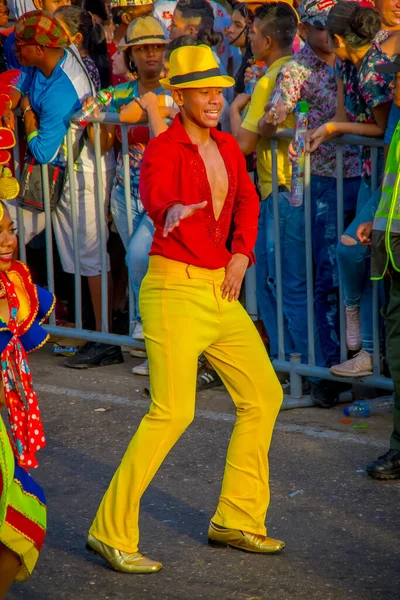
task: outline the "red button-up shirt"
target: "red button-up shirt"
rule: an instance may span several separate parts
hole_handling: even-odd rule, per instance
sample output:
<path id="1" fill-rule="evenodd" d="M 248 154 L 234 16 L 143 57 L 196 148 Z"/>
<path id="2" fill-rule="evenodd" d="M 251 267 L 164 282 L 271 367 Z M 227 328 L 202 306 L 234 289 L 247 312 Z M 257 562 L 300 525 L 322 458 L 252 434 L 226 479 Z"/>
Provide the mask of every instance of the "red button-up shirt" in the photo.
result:
<path id="1" fill-rule="evenodd" d="M 217 221 L 214 215 L 211 190 L 204 162 L 196 145 L 192 143 L 177 114 L 169 129 L 148 143 L 141 166 L 140 179 L 140 194 L 144 207 L 153 221 L 156 229 L 150 255 L 161 255 L 167 258 L 205 268 L 216 269 L 227 266 L 233 253 L 241 253 L 249 257 L 251 265 L 254 261 L 253 249 L 256 241 L 259 210 L 259 200 L 253 184 L 246 170 L 245 160 L 235 139 L 229 134 L 212 129 L 211 136 L 217 144 L 228 173 L 228 193 L 221 213 Z M 185 219 L 164 239 L 163 234 L 166 212 L 174 204 L 190 205 L 205 201 L 209 202 L 207 206 Z M 225 245 L 233 221 L 233 238 L 230 252 Z"/>

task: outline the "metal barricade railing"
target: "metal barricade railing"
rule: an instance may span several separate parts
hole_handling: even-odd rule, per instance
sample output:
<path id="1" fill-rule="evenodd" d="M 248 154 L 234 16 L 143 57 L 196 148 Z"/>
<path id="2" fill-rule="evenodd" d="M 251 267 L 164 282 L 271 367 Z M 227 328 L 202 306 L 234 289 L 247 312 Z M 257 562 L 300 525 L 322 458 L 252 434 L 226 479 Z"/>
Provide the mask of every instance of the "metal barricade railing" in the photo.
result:
<path id="1" fill-rule="evenodd" d="M 328 368 L 315 365 L 314 296 L 311 196 L 310 175 L 310 156 L 306 156 L 305 171 L 304 213 L 305 219 L 307 298 L 308 356 L 308 364 L 302 363 L 300 355 L 292 354 L 289 362 L 285 359 L 284 338 L 284 318 L 282 306 L 282 283 L 281 250 L 279 219 L 279 204 L 277 158 L 278 138 L 293 138 L 293 130 L 279 131 L 271 143 L 273 174 L 273 188 L 272 197 L 273 203 L 276 270 L 276 290 L 278 317 L 278 359 L 273 361 L 275 369 L 279 372 L 287 372 L 290 377 L 291 398 L 286 400 L 286 407 L 312 406 L 312 401 L 302 397 L 302 376 L 333 380 L 337 382 L 362 384 L 371 387 L 393 391 L 393 383 L 391 379 L 380 375 L 379 299 L 378 282 L 373 282 L 373 312 L 371 316 L 373 323 L 373 375 L 361 378 L 342 378 L 331 375 Z M 371 184 L 372 193 L 378 186 L 378 149 L 384 146 L 383 140 L 351 135 L 347 135 L 333 140 L 337 147 L 337 206 L 338 220 L 337 224 L 338 242 L 344 230 L 344 205 L 343 198 L 344 188 L 343 184 L 344 164 L 344 145 L 366 146 L 371 148 L 372 177 Z M 341 360 L 346 360 L 347 354 L 345 324 L 345 311 L 342 288 L 340 284 L 339 293 Z M 247 293 L 252 297 L 255 291 L 251 290 Z"/>
<path id="2" fill-rule="evenodd" d="M 75 185 L 73 157 L 73 142 L 71 130 L 67 133 L 66 140 L 70 189 L 72 231 L 75 272 L 74 278 L 75 328 L 57 326 L 54 312 L 46 328 L 51 335 L 142 348 L 143 344 L 130 336 L 113 334 L 108 331 L 108 285 L 106 236 L 102 221 L 104 212 L 104 189 L 101 162 L 100 123 L 120 125 L 121 129 L 126 214 L 131 215 L 130 167 L 129 162 L 128 131 L 129 124 L 119 122 L 119 115 L 103 113 L 97 118 L 89 117 L 85 120 L 94 122 L 95 140 L 94 145 L 97 189 L 97 203 L 101 252 L 102 328 L 101 332 L 83 329 L 82 318 L 82 290 L 79 260 L 79 246 L 77 200 Z M 315 365 L 314 328 L 314 296 L 310 174 L 310 157 L 306 157 L 305 184 L 305 212 L 308 342 L 308 364 L 302 363 L 299 355 L 292 355 L 289 362 L 285 359 L 284 336 L 284 317 L 282 307 L 282 270 L 279 219 L 279 199 L 277 165 L 278 138 L 291 138 L 293 133 L 290 129 L 278 133 L 271 143 L 273 174 L 273 203 L 276 267 L 276 288 L 278 312 L 278 358 L 272 362 L 277 371 L 288 373 L 290 377 L 291 398 L 285 401 L 285 408 L 313 405 L 310 400 L 302 397 L 302 376 L 307 376 L 353 383 L 355 380 L 333 377 L 328 369 Z M 378 148 L 383 147 L 383 140 L 354 136 L 344 136 L 333 141 L 337 146 L 337 171 L 340 175 L 337 180 L 338 240 L 344 229 L 343 204 L 343 149 L 345 144 L 371 147 L 373 176 L 372 187 L 377 188 Z M 380 376 L 380 352 L 378 298 L 378 285 L 374 282 L 373 304 L 374 346 L 373 364 L 375 369 L 373 375 L 356 381 L 369 386 L 392 390 L 393 386 L 391 379 Z M 46 257 L 48 288 L 54 292 L 54 273 L 52 219 L 50 207 L 47 165 L 42 165 L 44 188 Z M 255 271 L 254 266 L 247 272 L 245 294 L 247 310 L 254 321 L 258 319 Z M 343 294 L 340 289 L 340 318 L 341 358 L 346 359 L 345 327 Z M 17 145 L 14 149 L 15 173 L 20 176 L 19 150 Z M 132 321 L 133 293 L 129 283 L 129 320 Z M 18 230 L 23 232 L 23 210 L 18 208 Z M 26 246 L 20 242 L 19 251 L 21 260 L 26 261 Z M 133 222 L 128 218 L 129 237 L 133 232 Z"/>

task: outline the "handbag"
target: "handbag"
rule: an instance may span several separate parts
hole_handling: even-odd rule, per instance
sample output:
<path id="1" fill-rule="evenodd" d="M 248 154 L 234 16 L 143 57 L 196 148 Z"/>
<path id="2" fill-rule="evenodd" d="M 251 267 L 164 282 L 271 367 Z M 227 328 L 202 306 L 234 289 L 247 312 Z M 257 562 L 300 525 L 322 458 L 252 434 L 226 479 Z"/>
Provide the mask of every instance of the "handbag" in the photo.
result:
<path id="1" fill-rule="evenodd" d="M 17 198 L 19 205 L 24 208 L 33 209 L 40 212 L 44 212 L 44 202 L 43 183 L 42 164 L 38 162 L 31 154 L 28 154 L 22 173 L 20 180 L 20 192 Z M 68 177 L 68 171 L 66 166 L 56 165 L 51 163 L 47 165 L 48 177 L 48 184 L 50 204 L 50 211 L 54 211 L 59 203 Z M 77 161 L 83 149 L 87 135 L 86 128 L 79 140 L 77 147 L 74 148 L 73 155 L 73 163 Z M 69 46 L 68 50 L 80 64 L 84 71 L 90 84 L 92 95 L 94 95 L 93 85 L 85 66 L 78 55 Z"/>
<path id="2" fill-rule="evenodd" d="M 29 154 L 26 159 L 20 181 L 20 192 L 17 198 L 19 205 L 24 208 L 33 209 L 40 212 L 45 211 L 44 203 L 42 164 L 37 162 L 33 156 Z M 60 201 L 68 176 L 67 167 L 51 164 L 47 164 L 50 205 L 50 212 L 54 211 Z M 73 158 L 74 164 L 79 157 L 83 148 L 87 135 L 86 130 L 79 139 L 78 148 L 73 154 Z"/>

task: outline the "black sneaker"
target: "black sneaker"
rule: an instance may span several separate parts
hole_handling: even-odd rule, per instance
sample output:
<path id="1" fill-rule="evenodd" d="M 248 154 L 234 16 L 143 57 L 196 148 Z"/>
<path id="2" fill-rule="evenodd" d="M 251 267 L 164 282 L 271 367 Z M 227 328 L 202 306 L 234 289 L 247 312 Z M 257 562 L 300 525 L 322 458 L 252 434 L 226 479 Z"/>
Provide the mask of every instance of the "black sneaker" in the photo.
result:
<path id="1" fill-rule="evenodd" d="M 66 367 L 78 369 L 83 369 L 123 363 L 124 361 L 120 346 L 118 346 L 96 342 L 87 342 L 74 356 L 66 360 L 64 364 Z"/>
<path id="2" fill-rule="evenodd" d="M 345 384 L 340 382 L 336 382 L 328 380 L 320 380 L 318 383 L 310 380 L 310 392 L 311 398 L 315 406 L 322 408 L 331 408 L 339 403 L 339 394 L 343 392 L 348 391 L 352 388 L 352 384 Z"/>
<path id="3" fill-rule="evenodd" d="M 400 451 L 391 448 L 386 454 L 380 457 L 375 461 L 368 464 L 366 468 L 368 475 L 376 479 L 385 480 L 400 479 Z"/>
<path id="4" fill-rule="evenodd" d="M 209 389 L 216 387 L 223 386 L 223 383 L 216 371 L 207 367 L 202 367 L 198 374 L 197 379 L 197 391 L 201 391 Z"/>

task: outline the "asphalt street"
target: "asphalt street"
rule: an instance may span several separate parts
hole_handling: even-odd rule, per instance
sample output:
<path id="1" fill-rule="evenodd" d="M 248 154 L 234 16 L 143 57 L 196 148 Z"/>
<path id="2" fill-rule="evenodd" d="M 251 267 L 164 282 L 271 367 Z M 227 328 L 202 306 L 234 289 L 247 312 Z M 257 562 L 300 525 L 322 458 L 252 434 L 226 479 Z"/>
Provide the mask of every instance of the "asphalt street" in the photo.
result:
<path id="1" fill-rule="evenodd" d="M 15 586 L 9 596 L 10 600 L 148 600 L 400 600 L 400 524 L 399 520 L 400 482 L 377 482 L 368 478 L 363 470 L 368 462 L 386 451 L 392 422 L 389 413 L 364 419 L 368 429 L 353 429 L 355 422 L 342 424 L 342 406 L 331 410 L 301 409 L 280 412 L 270 454 L 271 502 L 267 523 L 269 535 L 285 540 L 287 546 L 281 554 L 272 556 L 250 555 L 236 550 L 211 548 L 207 543 L 207 526 L 218 499 L 226 452 L 234 421 L 233 405 L 223 388 L 199 394 L 195 421 L 170 454 L 143 498 L 141 513 L 141 551 L 164 564 L 163 571 L 153 575 L 124 575 L 112 571 L 103 560 L 90 554 L 85 550 L 86 535 L 102 496 L 149 402 L 143 391 L 149 380 L 132 376 L 129 370 L 138 362 L 128 356 L 124 365 L 78 372 L 62 367 L 63 359 L 51 357 L 48 345 L 30 360 L 42 410 L 48 445 L 39 455 L 40 466 L 34 476 L 45 488 L 49 510 L 48 536 L 35 573 L 29 581 Z"/>

